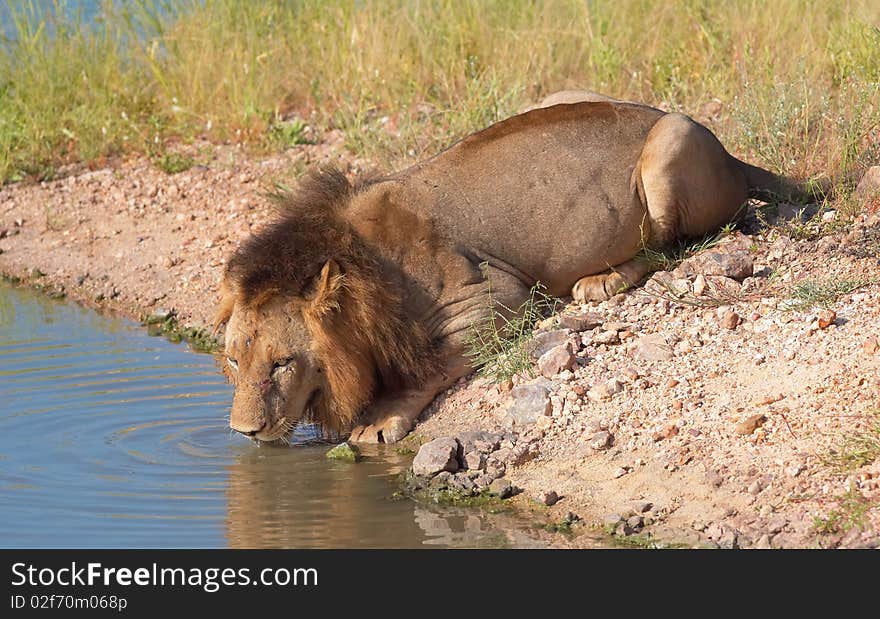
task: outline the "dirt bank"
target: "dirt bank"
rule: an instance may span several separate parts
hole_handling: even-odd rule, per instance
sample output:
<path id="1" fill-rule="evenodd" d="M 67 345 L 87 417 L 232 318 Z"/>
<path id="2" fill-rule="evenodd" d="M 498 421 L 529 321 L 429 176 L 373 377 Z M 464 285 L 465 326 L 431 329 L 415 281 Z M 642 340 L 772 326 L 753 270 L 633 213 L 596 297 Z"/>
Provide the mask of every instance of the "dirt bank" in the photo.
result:
<path id="1" fill-rule="evenodd" d="M 506 477 L 522 488 L 521 503 L 551 490 L 563 498 L 540 512 L 555 522 L 574 511 L 588 527 L 608 525 L 624 537 L 635 533 L 688 543 L 746 547 L 877 546 L 880 542 L 880 423 L 877 416 L 880 321 L 880 230 L 875 216 L 867 213 L 854 222 L 838 222 L 835 214 L 817 216 L 810 226 L 787 223 L 765 226 L 755 221 L 714 250 L 747 252 L 754 271 L 741 282 L 678 271 L 642 290 L 618 296 L 604 303 L 565 308 L 567 314 L 591 313 L 598 317 L 565 332 L 576 358 L 570 370 L 516 383 L 543 383 L 551 403 L 549 414 L 516 430 L 531 455 L 507 468 Z M 0 272 L 91 305 L 138 318 L 161 311 L 173 311 L 182 324 L 200 328 L 210 323 L 223 263 L 239 242 L 272 215 L 264 193 L 274 180 L 289 182 L 307 166 L 330 159 L 351 172 L 364 166 L 347 155 L 339 138 L 331 134 L 320 145 L 306 145 L 269 158 L 253 158 L 232 147 L 196 148 L 198 165 L 170 177 L 143 158 L 121 162 L 111 169 L 72 171 L 66 178 L 37 185 L 12 184 L 0 189 Z M 436 400 L 415 433 L 425 440 L 472 429 L 506 429 L 511 396 L 507 387 L 472 378 Z M 555 535 L 556 545 L 578 545 L 578 536 Z M 794 307 L 791 298 L 800 295 L 805 303 Z M 545 332 L 561 328 L 547 322 Z"/>

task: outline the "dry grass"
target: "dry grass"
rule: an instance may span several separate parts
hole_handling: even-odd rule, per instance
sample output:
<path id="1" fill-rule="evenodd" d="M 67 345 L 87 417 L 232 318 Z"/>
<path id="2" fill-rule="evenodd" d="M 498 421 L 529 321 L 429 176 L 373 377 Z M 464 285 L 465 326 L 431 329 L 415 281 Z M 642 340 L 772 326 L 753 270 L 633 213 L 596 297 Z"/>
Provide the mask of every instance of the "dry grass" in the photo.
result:
<path id="1" fill-rule="evenodd" d="M 660 0 L 548 0 L 540 3 L 521 0 L 366 0 L 362 1 L 304 0 L 300 2 L 213 0 L 172 2 L 138 0 L 105 10 L 102 27 L 90 27 L 45 13 L 46 2 L 12 0 L 15 35 L 0 50 L 0 182 L 52 174 L 57 165 L 76 160 L 94 161 L 123 152 L 164 150 L 164 142 L 202 137 L 242 142 L 261 148 L 284 148 L 285 123 L 300 117 L 319 129 L 341 128 L 352 150 L 387 166 L 397 166 L 438 150 L 465 133 L 484 126 L 553 91 L 565 88 L 586 88 L 684 111 L 705 121 L 734 152 L 773 169 L 801 177 L 820 176 L 847 179 L 878 159 L 880 108 L 880 4 L 871 0 L 782 0 L 778 2 L 687 0 L 671 3 Z M 705 118 L 703 105 L 716 98 L 724 104 L 720 115 Z"/>

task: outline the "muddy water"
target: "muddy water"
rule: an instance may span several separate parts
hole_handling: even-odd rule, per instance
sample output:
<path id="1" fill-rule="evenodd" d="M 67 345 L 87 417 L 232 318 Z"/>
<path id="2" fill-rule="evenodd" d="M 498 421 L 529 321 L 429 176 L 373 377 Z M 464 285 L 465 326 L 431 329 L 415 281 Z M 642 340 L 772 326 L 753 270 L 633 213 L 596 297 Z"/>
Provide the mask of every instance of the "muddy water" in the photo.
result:
<path id="1" fill-rule="evenodd" d="M 0 547 L 495 547 L 536 545 L 523 528 L 471 510 L 442 510 L 390 498 L 395 489 L 395 477 L 409 462 L 391 450 L 371 453 L 364 462 L 353 465 L 325 460 L 326 445 L 315 444 L 308 428 L 299 431 L 291 448 L 260 448 L 230 433 L 225 425 L 232 393 L 211 357 L 148 335 L 137 324 L 112 318 L 0 283 Z"/>

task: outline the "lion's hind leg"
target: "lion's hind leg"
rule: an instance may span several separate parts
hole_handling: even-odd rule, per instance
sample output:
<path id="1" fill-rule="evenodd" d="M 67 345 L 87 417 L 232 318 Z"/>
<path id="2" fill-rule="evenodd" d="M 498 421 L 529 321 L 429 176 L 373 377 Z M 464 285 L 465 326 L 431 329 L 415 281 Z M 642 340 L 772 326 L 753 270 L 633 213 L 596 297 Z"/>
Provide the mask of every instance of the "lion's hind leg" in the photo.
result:
<path id="1" fill-rule="evenodd" d="M 572 296 L 575 302 L 598 301 L 603 301 L 637 284 L 642 278 L 653 270 L 648 262 L 637 258 L 631 260 L 616 266 L 602 273 L 583 277 L 576 282 L 572 289 Z"/>

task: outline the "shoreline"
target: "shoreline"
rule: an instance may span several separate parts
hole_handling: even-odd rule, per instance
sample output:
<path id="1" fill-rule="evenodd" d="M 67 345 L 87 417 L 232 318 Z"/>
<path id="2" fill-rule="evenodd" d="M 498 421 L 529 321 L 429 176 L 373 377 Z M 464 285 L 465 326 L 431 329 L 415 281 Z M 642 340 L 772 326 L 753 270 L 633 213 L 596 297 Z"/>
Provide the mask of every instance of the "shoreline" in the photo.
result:
<path id="1" fill-rule="evenodd" d="M 880 359 L 875 342 L 880 334 L 880 270 L 876 258 L 880 237 L 877 217 L 869 213 L 837 226 L 832 215 L 818 234 L 797 240 L 781 215 L 769 228 L 753 223 L 709 252 L 746 251 L 754 264 L 753 273 L 739 280 L 676 271 L 652 278 L 646 289 L 637 289 L 602 303 L 565 307 L 567 316 L 597 315 L 596 324 L 543 324 L 544 332 L 563 331 L 578 350 L 571 369 L 513 384 L 545 386 L 549 413 L 512 429 L 517 439 L 508 447 L 505 477 L 524 491 L 518 500 L 526 510 L 540 494 L 554 492 L 562 499 L 539 510 L 552 523 L 562 523 L 571 511 L 587 528 L 616 530 L 621 541 L 647 539 L 723 547 L 875 547 L 880 545 L 880 462 L 828 465 L 844 453 L 847 437 L 871 437 L 880 390 Z M 56 181 L 0 187 L 0 273 L 50 293 L 61 293 L 84 306 L 142 320 L 149 315 L 173 315 L 182 328 L 209 329 L 224 261 L 242 240 L 271 217 L 271 207 L 262 195 L 273 180 L 290 182 L 307 167 L 331 160 L 352 174 L 369 167 L 346 153 L 341 134 L 330 134 L 323 143 L 296 147 L 274 156 L 252 157 L 235 147 L 215 147 L 189 170 L 167 176 L 144 158 L 127 159 L 114 168 L 80 172 Z M 405 445 L 475 430 L 510 432 L 511 390 L 471 376 L 434 400 Z M 784 305 L 802 282 L 859 282 L 819 307 L 793 311 Z M 577 536 L 551 535 L 555 547 L 578 547 Z M 709 292 L 694 293 L 700 276 L 711 283 Z M 820 328 L 822 308 L 835 312 L 830 323 Z M 669 297 L 669 284 L 688 289 L 685 295 Z M 711 285 L 721 285 L 730 296 L 712 295 Z M 856 515 L 844 512 L 855 501 L 861 507 Z M 528 445 L 526 458 L 516 445 Z"/>

